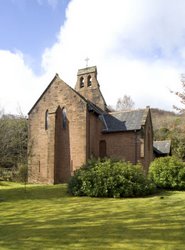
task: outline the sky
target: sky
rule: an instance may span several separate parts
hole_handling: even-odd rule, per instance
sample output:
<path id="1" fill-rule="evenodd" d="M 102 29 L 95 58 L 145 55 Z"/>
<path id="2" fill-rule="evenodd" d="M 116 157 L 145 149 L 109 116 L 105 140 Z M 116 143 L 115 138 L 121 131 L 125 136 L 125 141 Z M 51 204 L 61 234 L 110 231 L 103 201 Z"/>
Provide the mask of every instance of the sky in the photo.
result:
<path id="1" fill-rule="evenodd" d="M 85 58 L 89 58 L 88 66 L 97 66 L 100 88 L 108 105 L 114 106 L 119 98 L 127 95 L 131 97 L 135 104 L 135 108 L 145 108 L 146 106 L 173 111 L 173 105 L 180 106 L 180 100 L 169 91 L 181 91 L 181 74 L 185 74 L 185 23 L 184 19 L 185 1 L 181 0 L 54 0 L 0 0 L 0 109 L 7 113 L 17 114 L 21 112 L 26 115 L 56 74 L 73 88 L 76 82 L 78 69 L 86 67 Z"/>

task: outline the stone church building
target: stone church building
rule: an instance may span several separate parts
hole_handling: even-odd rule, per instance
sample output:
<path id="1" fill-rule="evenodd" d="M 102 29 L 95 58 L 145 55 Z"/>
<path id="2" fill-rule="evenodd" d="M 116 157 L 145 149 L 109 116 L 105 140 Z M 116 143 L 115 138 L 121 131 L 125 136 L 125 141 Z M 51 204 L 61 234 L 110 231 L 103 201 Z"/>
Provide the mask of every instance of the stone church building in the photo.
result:
<path id="1" fill-rule="evenodd" d="M 94 66 L 78 70 L 76 85 L 74 89 L 68 85 L 56 74 L 51 82 L 31 109 L 29 113 L 29 134 L 28 157 L 28 176 L 29 182 L 44 183 L 60 183 L 67 182 L 74 171 L 82 166 L 90 157 L 109 157 L 129 161 L 135 164 L 139 162 L 143 165 L 143 169 L 147 172 L 149 165 L 153 158 L 153 131 L 150 110 L 149 108 L 130 111 L 114 112 L 109 112 L 103 96 L 100 90 L 100 86 L 97 79 L 97 68 Z"/>

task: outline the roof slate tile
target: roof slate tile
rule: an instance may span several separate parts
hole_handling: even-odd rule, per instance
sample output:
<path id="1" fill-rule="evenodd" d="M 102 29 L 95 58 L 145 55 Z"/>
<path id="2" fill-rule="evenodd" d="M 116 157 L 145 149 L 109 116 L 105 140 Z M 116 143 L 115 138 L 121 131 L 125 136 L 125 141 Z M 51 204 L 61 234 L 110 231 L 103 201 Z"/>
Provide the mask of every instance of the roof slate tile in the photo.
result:
<path id="1" fill-rule="evenodd" d="M 112 132 L 140 130 L 143 124 L 144 125 L 145 124 L 148 112 L 148 109 L 139 109 L 141 110 L 124 111 L 116 112 L 112 112 L 107 114 L 103 114 L 101 115 L 101 119 L 104 123 L 105 127 L 104 132 Z"/>

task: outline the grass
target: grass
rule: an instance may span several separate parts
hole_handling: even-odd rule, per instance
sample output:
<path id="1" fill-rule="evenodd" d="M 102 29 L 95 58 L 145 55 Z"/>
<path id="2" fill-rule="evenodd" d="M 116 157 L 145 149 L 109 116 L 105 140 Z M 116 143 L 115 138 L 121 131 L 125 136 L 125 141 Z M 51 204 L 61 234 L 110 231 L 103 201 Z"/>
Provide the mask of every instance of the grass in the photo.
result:
<path id="1" fill-rule="evenodd" d="M 4 182 L 0 182 L 0 249 L 36 249 L 63 249 L 72 250 L 77 249 L 81 250 L 86 249 L 99 249 L 133 249 L 158 249 L 174 249 L 172 250 L 184 249 L 185 241 L 185 192 L 165 192 L 161 195 L 146 198 L 128 199 L 109 199 L 81 197 L 70 197 L 66 191 L 66 185 L 45 186 L 43 185 L 28 185 L 25 193 L 24 185 Z"/>

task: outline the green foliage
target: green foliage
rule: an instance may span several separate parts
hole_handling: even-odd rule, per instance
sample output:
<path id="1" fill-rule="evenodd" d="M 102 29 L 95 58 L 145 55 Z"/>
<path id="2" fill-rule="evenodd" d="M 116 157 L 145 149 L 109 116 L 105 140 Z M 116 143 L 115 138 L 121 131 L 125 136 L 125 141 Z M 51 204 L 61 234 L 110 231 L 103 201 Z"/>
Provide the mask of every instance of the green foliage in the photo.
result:
<path id="1" fill-rule="evenodd" d="M 178 190 L 185 190 L 185 163 L 174 157 L 170 157 L 157 158 L 151 163 L 149 171 L 149 175 L 150 177 L 155 183 L 159 188 L 169 189 Z"/>
<path id="2" fill-rule="evenodd" d="M 10 168 L 0 168 L 0 181 L 10 181 L 26 183 L 27 181 L 28 173 L 27 164 L 20 164 L 19 166 L 15 168 L 16 167 Z"/>
<path id="3" fill-rule="evenodd" d="M 15 170 L 14 168 L 9 169 L 11 168 L 0 168 L 0 181 L 13 181 L 13 178 Z"/>
<path id="4" fill-rule="evenodd" d="M 79 169 L 75 171 L 74 175 L 71 179 L 69 183 L 68 188 L 70 193 L 76 196 L 106 197 L 136 197 L 148 195 L 155 192 L 155 185 L 148 180 L 145 176 L 140 165 L 132 165 L 130 162 L 114 161 L 107 159 L 103 161 L 97 160 L 98 161 L 93 160 L 89 161 L 86 165 Z"/>
<path id="5" fill-rule="evenodd" d="M 177 157 L 184 160 L 185 158 L 185 135 L 184 131 L 177 131 L 177 129 L 175 129 L 171 132 L 172 148 L 172 154 Z"/>
<path id="6" fill-rule="evenodd" d="M 2 180 L 15 181 L 19 181 L 24 182 L 27 178 L 25 169 L 27 168 L 25 166 L 27 162 L 27 139 L 28 135 L 27 128 L 27 121 L 25 117 L 21 116 L 10 115 L 0 114 L 0 179 Z"/>
<path id="7" fill-rule="evenodd" d="M 185 135 L 184 130 L 175 126 L 169 129 L 163 127 L 154 131 L 154 140 L 171 140 L 172 154 L 178 158 L 183 159 L 185 159 Z"/>
<path id="8" fill-rule="evenodd" d="M 27 119 L 21 116 L 7 115 L 3 115 L 0 119 L 0 167 L 7 168 L 17 168 L 20 163 L 26 163 L 27 159 L 27 139 L 28 135 L 27 128 Z"/>
<path id="9" fill-rule="evenodd" d="M 184 127 L 185 121 L 185 116 L 181 114 L 182 115 L 178 114 L 175 113 L 162 110 L 152 109 L 152 118 L 154 133 L 154 140 L 171 140 L 172 154 L 172 155 L 176 156 L 176 157 L 184 160 L 185 158 L 185 131 Z"/>
<path id="10" fill-rule="evenodd" d="M 170 137 L 170 132 L 168 128 L 162 127 L 154 131 L 154 140 L 165 140 Z"/>
<path id="11" fill-rule="evenodd" d="M 20 164 L 18 167 L 16 172 L 14 172 L 13 180 L 19 182 L 23 183 L 27 183 L 28 171 L 27 164 Z"/>

